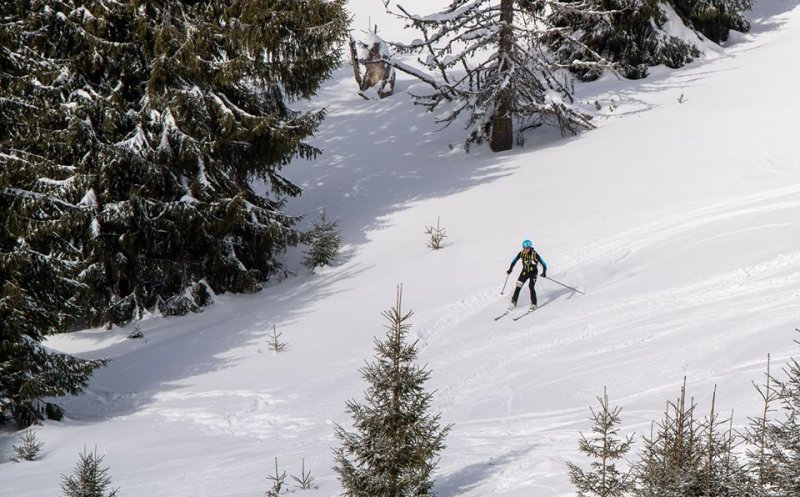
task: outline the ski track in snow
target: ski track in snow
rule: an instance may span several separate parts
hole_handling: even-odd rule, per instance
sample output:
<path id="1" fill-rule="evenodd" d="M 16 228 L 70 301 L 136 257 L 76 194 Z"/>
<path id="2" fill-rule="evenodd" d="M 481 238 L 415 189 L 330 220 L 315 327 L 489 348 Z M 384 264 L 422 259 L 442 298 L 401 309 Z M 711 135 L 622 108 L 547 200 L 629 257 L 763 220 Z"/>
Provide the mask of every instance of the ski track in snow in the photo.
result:
<path id="1" fill-rule="evenodd" d="M 238 391 L 225 390 L 221 391 L 187 392 L 176 392 L 160 393 L 155 396 L 153 404 L 140 410 L 135 416 L 149 417 L 155 416 L 169 422 L 182 423 L 191 422 L 214 434 L 254 437 L 269 440 L 280 439 L 285 440 L 298 439 L 316 425 L 312 419 L 276 412 L 275 406 L 282 404 L 288 404 L 290 400 L 274 397 L 271 393 L 246 390 Z M 224 410 L 220 412 L 219 406 L 224 406 Z"/>
<path id="2" fill-rule="evenodd" d="M 520 356 L 546 353 L 553 347 L 575 342 L 624 327 L 636 331 L 637 336 L 624 343 L 631 344 L 658 338 L 658 330 L 692 328 L 703 322 L 735 321 L 745 319 L 753 329 L 760 329 L 759 323 L 747 317 L 754 314 L 766 325 L 780 320 L 781 311 L 787 317 L 792 315 L 792 305 L 800 294 L 800 252 L 780 255 L 748 267 L 739 267 L 699 281 L 652 291 L 636 297 L 590 309 L 581 313 L 567 312 L 559 315 L 558 320 L 542 323 L 544 308 L 535 313 L 536 324 L 531 326 L 520 320 L 517 333 L 527 334 L 527 328 L 535 326 L 539 337 L 551 331 L 582 327 L 584 331 L 561 336 L 546 344 L 519 352 Z M 604 267 L 619 265 L 638 252 L 658 246 L 687 232 L 703 228 L 708 232 L 710 225 L 735 217 L 784 211 L 798 213 L 800 202 L 785 198 L 800 193 L 799 185 L 722 203 L 655 222 L 598 243 L 594 249 L 565 259 L 570 262 L 564 274 L 569 274 L 589 265 Z M 475 316 L 482 321 L 503 311 L 497 309 L 498 294 L 486 291 L 449 306 L 443 317 L 435 321 L 421 324 L 419 335 L 423 342 L 440 333 L 456 333 L 458 325 Z M 613 281 L 590 289 L 593 294 L 601 293 L 603 289 L 617 283 Z M 548 292 L 543 291 L 544 281 L 539 280 L 537 291 L 547 299 Z M 675 314 L 676 309 L 693 311 L 677 313 L 690 315 L 687 319 Z M 606 352 L 622 347 L 615 345 L 599 350 Z"/>
<path id="3" fill-rule="evenodd" d="M 438 400 L 445 410 L 469 402 L 470 396 L 522 369 L 520 365 L 544 360 L 564 363 L 551 378 L 536 378 L 537 388 L 559 385 L 574 376 L 590 377 L 601 370 L 627 367 L 642 371 L 645 362 L 650 387 L 620 399 L 624 403 L 634 402 L 637 396 L 672 398 L 678 378 L 666 379 L 677 370 L 689 374 L 717 352 L 721 353 L 729 342 L 757 341 L 760 334 L 773 327 L 788 324 L 800 314 L 800 252 L 780 254 L 753 264 L 733 267 L 696 281 L 689 281 L 610 301 L 605 296 L 608 290 L 634 276 L 623 274 L 589 290 L 599 303 L 566 310 L 559 290 L 545 289 L 543 279 L 536 286 L 541 299 L 553 302 L 551 307 L 538 309 L 530 319 L 510 325 L 505 318 L 493 325 L 491 318 L 499 313 L 496 293 L 482 292 L 451 307 L 443 318 L 424 325 L 426 339 L 441 335 L 452 349 L 462 326 L 469 325 L 486 329 L 487 336 L 481 348 L 465 349 L 436 368 L 444 369 L 459 364 L 473 364 L 468 372 L 438 391 Z M 444 493 L 470 495 L 507 487 L 507 478 L 524 470 L 529 477 L 514 484 L 534 489 L 551 479 L 563 478 L 564 446 L 574 442 L 574 429 L 586 425 L 584 409 L 569 409 L 492 419 L 460 420 L 456 428 L 463 450 L 475 457 L 461 462 L 461 467 L 476 463 L 497 466 L 484 480 L 469 487 L 452 488 L 446 477 L 437 488 Z M 707 240 L 736 236 L 749 230 L 774 229 L 795 234 L 800 228 L 798 184 L 699 208 L 644 225 L 598 243 L 596 248 L 566 258 L 567 274 L 589 273 L 584 268 L 624 266 L 642 252 L 657 256 L 667 242 L 698 230 L 713 234 Z M 739 223 L 750 227 L 726 232 L 725 221 L 740 218 L 775 217 L 776 213 L 790 216 L 786 221 L 759 225 Z M 504 443 L 505 449 L 513 453 L 506 462 L 485 461 L 486 448 Z M 493 402 L 505 403 L 510 411 L 519 392 L 507 387 L 496 390 Z M 720 364 L 712 364 L 707 372 L 710 380 L 725 375 Z M 673 352 L 654 363 L 648 361 L 662 347 Z M 635 381 L 617 383 L 615 387 L 622 391 L 636 388 Z M 754 362 L 747 369 L 750 374 L 764 365 Z M 610 354 L 617 358 L 611 366 L 607 360 Z M 598 393 L 589 389 L 581 395 L 588 396 Z M 498 357 L 495 361 L 480 360 L 486 357 Z M 579 347 L 588 342 L 596 347 Z"/>
<path id="4" fill-rule="evenodd" d="M 422 351 L 430 340 L 440 333 L 455 330 L 458 326 L 476 315 L 483 317 L 487 304 L 496 302 L 499 296 L 497 292 L 484 291 L 450 305 L 443 308 L 434 309 L 429 312 L 440 317 L 414 324 L 412 329 L 419 340 L 419 347 Z"/>
<path id="5" fill-rule="evenodd" d="M 582 314 L 564 313 L 553 326 L 559 328 L 575 326 L 579 323 L 604 321 L 613 329 L 624 323 L 628 326 L 635 326 L 638 321 L 651 322 L 654 314 L 671 320 L 672 327 L 688 324 L 678 317 L 668 317 L 674 309 L 706 306 L 713 303 L 729 301 L 726 317 L 740 317 L 757 311 L 783 308 L 798 296 L 797 283 L 800 278 L 800 253 L 779 254 L 773 259 L 747 267 L 739 267 L 704 280 L 654 291 L 623 302 L 608 304 Z M 800 224 L 800 201 L 794 200 L 800 192 L 800 185 L 793 185 L 671 216 L 598 242 L 592 249 L 563 257 L 565 276 L 579 272 L 581 268 L 619 266 L 639 252 L 659 246 L 684 234 L 701 228 L 707 232 L 713 232 L 711 225 L 741 216 L 787 212 L 794 214 Z M 414 329 L 423 346 L 437 334 L 455 332 L 458 326 L 474 317 L 482 320 L 501 314 L 503 309 L 497 309 L 498 292 L 483 291 L 444 308 L 431 310 L 439 318 L 415 324 Z M 562 295 L 572 293 L 559 287 L 545 289 L 546 282 L 541 278 L 537 284 L 537 291 L 543 299 L 559 300 Z M 623 275 L 602 285 L 589 286 L 586 290 L 596 294 L 628 277 Z M 505 299 L 514 290 L 511 279 L 506 294 Z M 790 232 L 791 228 L 780 224 L 775 226 Z M 716 308 L 711 317 L 720 318 Z M 519 328 L 525 329 L 525 322 L 519 321 Z M 540 318 L 544 308 L 534 314 Z M 768 317 L 773 313 L 757 313 Z M 722 233 L 716 236 L 723 237 L 731 233 Z M 541 331 L 543 325 L 537 323 L 537 328 Z M 775 293 L 783 297 L 776 300 Z M 501 324 L 509 321 L 503 318 Z"/>
<path id="6" fill-rule="evenodd" d="M 574 254 L 564 256 L 565 266 L 570 269 L 589 264 L 597 263 L 601 260 L 612 258 L 617 265 L 638 250 L 670 239 L 676 236 L 719 221 L 739 216 L 762 214 L 784 210 L 796 210 L 800 204 L 796 197 L 800 192 L 800 185 L 790 186 L 722 202 L 686 213 L 674 214 L 658 221 L 644 225 L 599 242 L 590 249 Z"/>

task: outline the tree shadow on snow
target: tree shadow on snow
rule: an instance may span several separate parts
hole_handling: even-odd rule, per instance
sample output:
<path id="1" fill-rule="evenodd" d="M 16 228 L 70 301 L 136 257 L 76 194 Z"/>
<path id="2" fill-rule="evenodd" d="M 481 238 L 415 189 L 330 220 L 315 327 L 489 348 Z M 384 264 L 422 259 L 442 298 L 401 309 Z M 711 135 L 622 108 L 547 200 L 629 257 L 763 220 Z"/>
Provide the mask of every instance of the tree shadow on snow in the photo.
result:
<path id="1" fill-rule="evenodd" d="M 789 20 L 782 15 L 800 7 L 800 0 L 774 0 L 772 1 L 760 1 L 754 2 L 752 11 L 746 17 L 751 20 L 751 34 L 758 34 L 779 29 L 781 29 Z"/>
<path id="2" fill-rule="evenodd" d="M 89 423 L 133 413 L 153 402 L 154 396 L 185 388 L 189 378 L 230 368 L 267 350 L 266 342 L 276 324 L 278 333 L 287 330 L 312 308 L 314 302 L 341 291 L 331 289 L 343 279 L 349 279 L 370 268 L 352 267 L 328 278 L 308 277 L 290 278 L 254 294 L 219 295 L 215 304 L 205 308 L 203 312 L 173 317 L 155 317 L 132 323 L 122 328 L 114 327 L 111 331 L 87 330 L 71 334 L 71 339 L 85 342 L 82 350 L 91 350 L 78 355 L 87 359 L 105 358 L 112 359 L 108 365 L 96 370 L 87 389 L 81 395 L 58 398 L 54 401 L 65 408 L 69 420 Z M 138 339 L 125 338 L 137 326 L 144 336 Z M 264 388 L 280 386 L 265 377 Z M 292 341 L 284 335 L 284 341 Z"/>
<path id="3" fill-rule="evenodd" d="M 14 454 L 13 446 L 19 443 L 18 437 L 20 432 L 12 430 L 10 426 L 6 427 L 0 426 L 0 464 L 12 461 Z"/>
<path id="4" fill-rule="evenodd" d="M 476 488 L 484 481 L 497 475 L 499 467 L 525 456 L 532 451 L 534 447 L 530 447 L 525 449 L 519 449 L 511 451 L 499 457 L 493 457 L 486 461 L 466 466 L 453 473 L 447 475 L 437 479 L 435 483 L 434 489 L 437 495 L 441 497 L 454 497 L 460 495 Z"/>
<path id="5" fill-rule="evenodd" d="M 556 144 L 560 141 L 557 130 L 543 127 L 525 136 L 530 139 L 523 148 L 516 147 L 506 152 L 492 153 L 486 143 L 472 146 L 469 153 L 464 152 L 465 131 L 459 122 L 443 129 L 435 121 L 436 115 L 413 103 L 410 93 L 425 91 L 421 86 L 398 81 L 398 89 L 406 88 L 409 92 L 399 91 L 387 99 L 366 101 L 357 96 L 351 68 L 345 67 L 320 91 L 320 100 L 328 104 L 328 114 L 311 143 L 322 150 L 322 154 L 312 161 L 294 160 L 283 173 L 304 190 L 302 196 L 289 202 L 287 207 L 291 214 L 313 219 L 323 207 L 330 218 L 338 218 L 344 242 L 356 247 L 365 243 L 369 232 L 389 227 L 391 215 L 417 202 L 449 196 L 501 178 L 511 174 L 512 162 L 516 155 Z M 434 223 L 438 213 L 431 211 L 430 218 Z"/>

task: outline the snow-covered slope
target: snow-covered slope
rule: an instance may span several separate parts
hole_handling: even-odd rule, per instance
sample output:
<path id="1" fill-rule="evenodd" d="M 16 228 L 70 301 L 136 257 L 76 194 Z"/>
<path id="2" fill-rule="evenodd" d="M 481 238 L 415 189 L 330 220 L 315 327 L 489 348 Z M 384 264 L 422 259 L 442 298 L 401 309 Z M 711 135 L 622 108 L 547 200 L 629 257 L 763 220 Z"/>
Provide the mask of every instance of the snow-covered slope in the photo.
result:
<path id="1" fill-rule="evenodd" d="M 285 173 L 304 187 L 304 197 L 288 205 L 291 212 L 313 218 L 320 207 L 339 220 L 347 246 L 341 264 L 310 276 L 298 263 L 300 253 L 287 254 L 297 275 L 252 296 L 222 296 L 202 314 L 178 318 L 152 318 L 139 323 L 145 339 L 125 339 L 131 329 L 89 330 L 52 338 L 47 345 L 88 357 L 110 357 L 114 362 L 97 373 L 86 395 L 65 401 L 69 419 L 36 429 L 46 448 L 39 462 L 0 464 L 0 496 L 35 497 L 58 494 L 60 474 L 70 474 L 80 451 L 98 446 L 123 497 L 239 497 L 263 495 L 276 456 L 282 469 L 298 475 L 302 458 L 321 487 L 301 495 L 332 496 L 341 492 L 332 470 L 333 423 L 347 424 L 344 401 L 363 396 L 359 367 L 373 355 L 371 337 L 384 334 L 382 311 L 393 305 L 396 286 L 402 283 L 422 361 L 431 368 L 436 410 L 453 426 L 435 486 L 440 496 L 564 496 L 572 493 L 563 460 L 577 460 L 578 431 L 589 429 L 588 408 L 607 385 L 612 404 L 623 406 L 624 433 L 645 433 L 686 376 L 689 392 L 705 411 L 715 384 L 719 410 L 734 412 L 739 425 L 759 407 L 750 381 L 759 379 L 769 351 L 777 365 L 800 351 L 793 343 L 800 320 L 800 98 L 795 48 L 800 46 L 800 7 L 797 1 L 760 0 L 753 15 L 754 31 L 679 71 L 656 70 L 644 82 L 606 80 L 578 88 L 581 99 L 601 104 L 596 131 L 562 140 L 549 130 L 530 137 L 525 148 L 495 155 L 482 147 L 463 153 L 461 129 L 437 131 L 431 117 L 409 103 L 409 80 L 398 80 L 399 95 L 379 102 L 358 98 L 350 69 L 343 67 L 315 101 L 330 111 L 314 142 L 325 151 L 317 161 L 292 163 Z M 506 308 L 510 286 L 500 295 L 507 266 L 524 238 L 530 238 L 547 261 L 549 276 L 587 292 L 583 297 L 545 279 L 537 284 L 542 309 L 518 321 L 492 319 Z M 437 253 L 426 248 L 424 229 L 439 218 L 448 232 L 447 247 Z M 289 347 L 281 354 L 268 353 L 265 342 L 274 324 Z M 0 434 L 1 461 L 8 461 L 15 434 Z M 361 23 L 368 12 L 355 10 Z"/>

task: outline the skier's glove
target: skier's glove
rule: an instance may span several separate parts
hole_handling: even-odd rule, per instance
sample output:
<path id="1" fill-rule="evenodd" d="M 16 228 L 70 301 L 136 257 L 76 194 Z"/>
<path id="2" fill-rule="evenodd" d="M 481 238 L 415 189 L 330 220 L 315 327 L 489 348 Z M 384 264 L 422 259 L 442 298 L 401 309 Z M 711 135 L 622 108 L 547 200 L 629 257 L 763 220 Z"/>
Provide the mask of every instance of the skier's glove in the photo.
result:
<path id="1" fill-rule="evenodd" d="M 546 271 L 543 271 L 541 276 L 543 277 L 541 278 L 547 278 L 546 273 Z"/>
<path id="2" fill-rule="evenodd" d="M 508 272 L 506 273 L 510 275 L 512 271 L 512 269 L 508 269 L 507 271 Z"/>

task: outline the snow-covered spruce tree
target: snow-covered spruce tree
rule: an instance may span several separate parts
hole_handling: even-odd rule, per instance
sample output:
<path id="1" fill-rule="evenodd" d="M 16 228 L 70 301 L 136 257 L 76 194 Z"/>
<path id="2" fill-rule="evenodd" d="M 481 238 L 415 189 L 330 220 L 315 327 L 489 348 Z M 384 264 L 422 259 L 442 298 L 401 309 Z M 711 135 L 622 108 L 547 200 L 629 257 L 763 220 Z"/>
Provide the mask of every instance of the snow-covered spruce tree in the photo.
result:
<path id="1" fill-rule="evenodd" d="M 419 63 L 433 74 L 423 73 L 393 61 L 395 67 L 418 77 L 433 87 L 432 93 L 417 96 L 415 101 L 432 111 L 445 102 L 451 103 L 448 110 L 436 119 L 448 126 L 466 113 L 467 144 L 488 139 L 492 150 L 500 151 L 512 148 L 515 129 L 518 143 L 522 143 L 522 131 L 543 124 L 557 125 L 563 134 L 571 134 L 590 127 L 589 116 L 574 105 L 569 77 L 549 55 L 546 46 L 548 39 L 567 31 L 552 24 L 547 13 L 553 9 L 566 8 L 579 9 L 579 5 L 569 5 L 559 0 L 500 0 L 499 4 L 491 0 L 454 0 L 445 11 L 425 16 L 413 15 L 399 5 L 397 14 L 421 33 L 422 38 L 409 44 L 394 44 L 398 51 L 408 53 L 424 52 L 424 57 L 419 58 Z M 589 68 L 609 65 L 602 57 L 587 50 L 585 58 L 573 60 L 572 65 Z"/>
<path id="2" fill-rule="evenodd" d="M 74 274 L 71 264 L 61 256 L 58 240 L 49 244 L 50 236 L 43 236 L 55 216 L 59 216 L 62 207 L 46 198 L 33 196 L 24 208 L 18 208 L 13 196 L 0 193 L 0 423 L 5 413 L 13 417 L 18 428 L 24 428 L 44 417 L 44 403 L 39 399 L 79 393 L 87 383 L 93 370 L 102 365 L 106 361 L 87 361 L 44 348 L 40 343 L 47 333 L 64 329 L 72 323 L 80 313 L 75 304 L 76 282 L 70 277 Z M 21 184 L 14 179 L 26 175 L 29 171 L 11 157 L 0 158 L 0 192 L 9 184 Z M 26 226 L 25 238 L 16 238 L 20 226 Z"/>
<path id="3" fill-rule="evenodd" d="M 80 260 L 80 250 L 69 240 L 75 231 L 80 232 L 81 209 L 48 194 L 69 168 L 57 159 L 47 161 L 36 149 L 43 137 L 38 126 L 29 125 L 35 117 L 39 119 L 39 126 L 46 127 L 53 121 L 53 110 L 62 103 L 49 100 L 38 72 L 49 63 L 36 49 L 47 34 L 28 22 L 27 2 L 0 2 L 0 17 L 4 20 L 0 33 L 0 126 L 0 423 L 6 414 L 14 418 L 18 428 L 25 428 L 43 417 L 45 404 L 39 398 L 79 392 L 86 384 L 92 372 L 103 361 L 85 361 L 46 349 L 39 344 L 47 333 L 66 329 L 78 320 L 81 313 L 76 296 L 84 287 L 76 281 L 76 260 Z M 40 106 L 33 105 L 32 100 L 41 97 Z"/>
<path id="4" fill-rule="evenodd" d="M 14 418 L 18 428 L 26 428 L 44 416 L 44 403 L 38 399 L 78 393 L 86 385 L 93 370 L 103 364 L 103 361 L 87 361 L 49 350 L 39 345 L 45 334 L 68 327 L 79 313 L 74 303 L 75 283 L 70 277 L 73 273 L 68 262 L 59 257 L 57 244 L 50 245 L 40 235 L 50 221 L 50 215 L 59 209 L 45 200 L 31 199 L 31 209 L 12 209 L 15 204 L 11 196 L 0 193 L 0 423 L 5 413 Z M 12 177 L 25 171 L 13 167 L 14 161 L 0 159 L 0 192 Z M 27 239 L 14 238 L 20 223 L 31 228 L 26 233 Z"/>
<path id="5" fill-rule="evenodd" d="M 787 366 L 783 368 L 784 379 L 771 378 L 777 393 L 777 403 L 779 410 L 773 418 L 767 420 L 762 428 L 762 449 L 759 454 L 760 461 L 754 461 L 755 467 L 760 473 L 762 495 L 777 496 L 800 495 L 800 363 L 792 357 Z"/>
<path id="6" fill-rule="evenodd" d="M 605 68 L 595 65 L 586 66 L 571 64 L 575 60 L 581 60 L 596 53 L 615 64 L 619 74 L 630 79 L 639 79 L 648 75 L 648 67 L 663 64 L 672 68 L 682 67 L 700 54 L 696 46 L 668 33 L 664 29 L 667 18 L 659 0 L 571 0 L 573 4 L 581 5 L 591 10 L 593 15 L 587 15 L 573 8 L 554 9 L 550 14 L 551 24 L 565 29 L 569 34 L 548 35 L 548 45 L 553 51 L 554 57 L 559 63 L 568 67 L 580 80 L 589 81 L 599 78 Z"/>
<path id="7" fill-rule="evenodd" d="M 761 399 L 763 407 L 758 416 L 750 418 L 746 431 L 747 447 L 747 467 L 758 491 L 757 496 L 762 497 L 778 497 L 777 486 L 778 464 L 780 459 L 777 455 L 778 451 L 778 446 L 775 439 L 776 431 L 772 427 L 771 418 L 774 414 L 776 406 L 780 398 L 780 382 L 772 377 L 770 370 L 771 364 L 770 355 L 768 355 L 764 383 L 760 385 L 753 383 Z"/>
<path id="8" fill-rule="evenodd" d="M 698 495 L 702 497 L 717 497 L 740 496 L 754 497 L 757 495 L 755 482 L 750 476 L 745 464 L 738 457 L 736 448 L 741 442 L 733 430 L 733 417 L 726 420 L 720 419 L 716 411 L 716 386 L 712 397 L 711 412 L 700 425 L 701 429 L 701 448 L 702 454 L 700 478 L 701 491 Z"/>
<path id="9" fill-rule="evenodd" d="M 189 2 L 170 0 L 164 2 L 49 0 L 33 3 L 16 0 L 4 3 L 4 10 L 16 16 L 11 33 L 3 36 L 5 51 L 34 56 L 37 64 L 17 63 L 8 86 L 14 110 L 2 118 L 3 152 L 28 171 L 23 182 L 5 183 L 3 195 L 12 199 L 11 211 L 18 212 L 44 200 L 59 207 L 41 238 L 68 247 L 58 254 L 72 264 L 80 290 L 81 319 L 91 324 L 127 321 L 152 308 L 168 315 L 195 310 L 210 302 L 214 292 L 258 290 L 260 281 L 281 270 L 275 258 L 285 247 L 300 241 L 295 219 L 280 212 L 286 197 L 299 194 L 299 188 L 281 176 L 279 170 L 295 156 L 314 157 L 319 151 L 304 142 L 323 118 L 322 112 L 300 114 L 287 107 L 292 101 L 311 96 L 339 62 L 338 47 L 346 35 L 347 17 L 341 0 L 230 0 Z M 32 221 L 22 216 L 12 235 L 18 245 L 25 242 Z M 254 179 L 266 182 L 270 198 L 255 194 L 250 185 Z M 50 257 L 58 248 L 42 252 Z"/>
<path id="10" fill-rule="evenodd" d="M 744 11 L 752 9 L 752 0 L 669 0 L 670 3 L 687 26 L 692 28 L 714 42 L 719 43 L 728 40 L 730 30 L 745 32 L 750 31 L 750 23 L 744 16 Z"/>
<path id="11" fill-rule="evenodd" d="M 677 402 L 669 402 L 665 414 L 664 420 L 656 424 L 654 432 L 647 439 L 639 461 L 635 464 L 634 471 L 636 486 L 633 494 L 637 497 L 706 497 L 755 496 L 755 488 L 743 464 L 738 460 L 734 449 L 738 442 L 730 426 L 724 431 L 719 430 L 724 424 L 715 412 L 715 393 L 712 399 L 711 413 L 703 422 L 695 419 L 696 404 L 692 401 L 686 404 L 685 379 Z"/>
<path id="12" fill-rule="evenodd" d="M 692 401 L 687 407 L 684 384 L 677 402 L 668 402 L 663 421 L 655 423 L 650 436 L 644 438 L 644 446 L 639 460 L 634 466 L 633 473 L 637 484 L 633 494 L 637 497 L 684 497 L 699 496 L 702 488 L 699 477 L 701 473 L 702 459 L 700 428 L 694 418 L 695 405 Z"/>
<path id="13" fill-rule="evenodd" d="M 630 472 L 621 472 L 617 467 L 617 463 L 623 459 L 629 451 L 633 441 L 632 436 L 621 439 L 618 435 L 621 407 L 610 408 L 605 388 L 603 397 L 598 399 L 600 405 L 598 410 L 591 409 L 593 425 L 591 439 L 582 433 L 579 445 L 579 450 L 591 459 L 589 472 L 584 470 L 574 463 L 568 462 L 570 479 L 576 489 L 578 497 L 621 497 L 629 493 L 633 488 L 633 482 L 630 476 Z"/>
<path id="14" fill-rule="evenodd" d="M 416 365 L 416 343 L 407 343 L 410 313 L 403 314 L 401 310 L 402 289 L 398 289 L 396 306 L 383 314 L 388 322 L 386 338 L 382 341 L 375 339 L 376 353 L 375 361 L 362 368 L 361 375 L 368 384 L 364 404 L 352 400 L 347 403 L 347 410 L 352 417 L 354 432 L 340 426 L 336 426 L 336 435 L 342 445 L 335 450 L 335 468 L 345 495 L 349 497 L 423 497 L 433 495 L 431 475 L 437 464 L 437 455 L 445 446 L 444 442 L 450 426 L 441 426 L 439 414 L 429 414 L 432 394 L 424 390 L 424 384 L 430 377 L 429 371 Z"/>
<path id="15" fill-rule="evenodd" d="M 305 254 L 304 265 L 313 272 L 315 268 L 328 265 L 334 261 L 338 256 L 342 240 L 337 224 L 336 220 L 331 221 L 327 219 L 323 209 L 317 219 L 313 221 L 312 228 L 305 236 L 309 247 Z"/>
<path id="16" fill-rule="evenodd" d="M 111 477 L 108 475 L 109 467 L 102 467 L 104 456 L 97 454 L 96 447 L 93 452 L 88 452 L 84 447 L 84 451 L 79 455 L 79 459 L 75 468 L 74 474 L 69 476 L 62 475 L 62 480 L 61 487 L 64 497 L 116 497 L 118 489 L 111 489 Z"/>
<path id="17" fill-rule="evenodd" d="M 43 337 L 38 324 L 43 320 L 57 320 L 57 313 L 40 305 L 37 295 L 48 295 L 48 293 L 26 288 L 5 278 L 0 293 L 0 423 L 4 413 L 9 413 L 14 419 L 18 428 L 25 428 L 44 418 L 47 405 L 39 399 L 80 393 L 88 382 L 93 370 L 106 363 L 102 360 L 88 361 L 46 349 L 39 343 Z M 34 278 L 48 274 L 31 270 L 24 276 Z M 4 272 L 6 265 L 0 262 L 0 272 Z M 3 253 L 0 259 L 11 257 Z M 55 412 L 51 408 L 46 412 Z"/>

